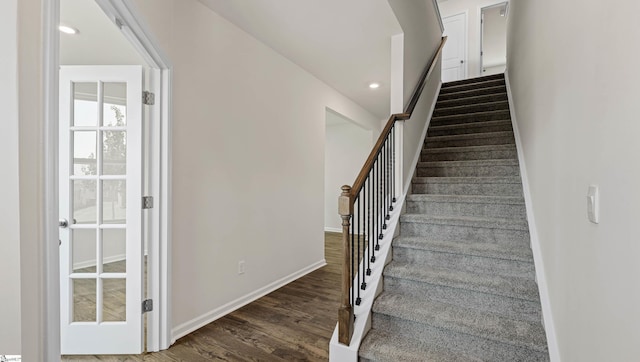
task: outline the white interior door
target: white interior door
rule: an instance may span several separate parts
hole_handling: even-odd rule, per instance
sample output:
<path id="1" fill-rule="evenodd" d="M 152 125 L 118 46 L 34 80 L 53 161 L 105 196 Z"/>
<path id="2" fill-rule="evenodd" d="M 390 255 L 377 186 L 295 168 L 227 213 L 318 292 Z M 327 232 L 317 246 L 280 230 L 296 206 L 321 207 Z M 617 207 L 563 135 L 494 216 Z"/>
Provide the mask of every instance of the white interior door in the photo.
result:
<path id="1" fill-rule="evenodd" d="M 139 66 L 73 66 L 60 69 L 59 172 L 61 225 L 60 230 L 61 348 L 63 354 L 142 354 L 143 336 L 141 304 L 143 297 L 142 180 L 142 93 L 143 69 Z"/>
<path id="2" fill-rule="evenodd" d="M 443 50 L 442 63 L 442 81 L 446 82 L 458 80 L 466 78 L 466 54 L 467 34 L 466 30 L 467 26 L 467 17 L 465 13 L 451 16 L 443 19 L 444 29 L 445 27 L 444 35 L 448 37 Z"/>

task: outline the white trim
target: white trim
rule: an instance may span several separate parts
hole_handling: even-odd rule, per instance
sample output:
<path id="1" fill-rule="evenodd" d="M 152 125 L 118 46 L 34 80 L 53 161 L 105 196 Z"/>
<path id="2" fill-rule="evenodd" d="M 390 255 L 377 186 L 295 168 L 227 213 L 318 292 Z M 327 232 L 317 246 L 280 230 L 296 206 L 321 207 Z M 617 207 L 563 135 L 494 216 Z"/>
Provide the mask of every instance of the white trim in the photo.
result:
<path id="1" fill-rule="evenodd" d="M 325 226 L 324 231 L 327 232 L 342 233 L 342 229 L 340 228 L 326 227 Z"/>
<path id="2" fill-rule="evenodd" d="M 506 5 L 506 10 L 505 17 L 508 17 L 509 0 L 498 0 L 494 2 L 487 5 L 477 7 L 477 12 L 478 16 L 477 21 L 477 27 L 479 40 L 480 50 L 479 48 L 480 54 L 478 54 L 480 58 L 479 65 L 479 77 L 483 76 L 483 71 L 484 59 L 482 54 L 483 48 L 483 27 L 482 20 L 483 10 L 492 8 L 500 6 L 504 4 Z"/>
<path id="3" fill-rule="evenodd" d="M 173 335 L 172 344 L 178 339 L 228 314 L 266 295 L 326 265 L 326 260 L 323 259 L 282 278 L 279 279 L 261 288 L 249 293 L 244 296 L 230 302 L 202 315 L 175 327 L 172 332 Z"/>
<path id="4" fill-rule="evenodd" d="M 516 118 L 515 107 L 511 90 L 508 72 L 508 69 L 505 73 L 505 79 L 510 110 L 512 123 L 516 144 L 525 202 L 533 255 L 537 282 L 540 296 L 543 315 L 543 325 L 546 331 L 547 343 L 551 361 L 556 362 L 561 361 L 559 348 L 552 310 L 544 264 L 533 208 L 532 201 L 524 155 L 524 152 Z"/>
<path id="5" fill-rule="evenodd" d="M 403 189 L 403 194 L 408 194 L 411 183 L 416 171 L 417 165 L 419 161 L 424 144 L 429 125 L 436 105 L 441 88 L 442 84 L 442 80 L 439 80 L 434 99 L 432 101 L 431 107 L 428 116 L 427 120 L 422 131 L 420 147 L 416 151 L 416 153 L 411 164 L 411 168 L 413 171 L 410 175 L 405 182 Z"/>
<path id="6" fill-rule="evenodd" d="M 148 214 L 151 227 L 149 231 L 148 284 L 148 294 L 154 301 L 154 311 L 147 313 L 147 351 L 152 352 L 167 349 L 171 344 L 171 274 L 171 232 L 170 228 L 171 212 L 171 131 L 171 63 L 149 31 L 149 27 L 142 22 L 140 14 L 132 0 L 95 0 L 111 20 L 118 26 L 118 20 L 123 34 L 151 68 L 150 86 L 155 94 L 159 105 L 153 108 L 150 120 L 154 126 L 151 131 L 150 182 L 150 194 L 158 200 L 157 207 L 151 210 Z"/>
<path id="7" fill-rule="evenodd" d="M 44 191 L 42 210 L 44 227 L 41 247 L 42 252 L 40 257 L 43 267 L 38 271 L 42 274 L 38 278 L 42 283 L 42 301 L 36 304 L 42 309 L 29 312 L 33 315 L 37 315 L 40 320 L 39 324 L 43 326 L 35 340 L 41 342 L 42 350 L 36 353 L 41 360 L 50 361 L 59 360 L 61 344 L 60 315 L 59 260 L 58 197 L 58 131 L 59 35 L 58 27 L 59 21 L 59 0 L 41 1 L 42 7 L 42 32 L 43 38 L 42 47 L 43 71 L 42 76 L 44 116 L 44 132 L 43 137 L 44 147 L 39 150 L 43 153 L 43 173 Z M 24 350 L 27 339 L 22 338 L 22 347 Z"/>
<path id="8" fill-rule="evenodd" d="M 441 34 L 445 33 L 444 32 L 444 26 L 438 3 L 437 0 L 432 0 L 435 10 L 437 18 L 438 18 L 439 24 L 441 30 Z"/>

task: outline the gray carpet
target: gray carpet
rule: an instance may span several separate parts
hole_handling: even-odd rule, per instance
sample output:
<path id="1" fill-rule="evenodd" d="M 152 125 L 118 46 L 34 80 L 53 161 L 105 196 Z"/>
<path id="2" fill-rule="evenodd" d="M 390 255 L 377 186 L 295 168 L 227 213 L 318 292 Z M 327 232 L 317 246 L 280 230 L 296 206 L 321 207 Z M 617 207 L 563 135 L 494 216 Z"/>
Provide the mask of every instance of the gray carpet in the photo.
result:
<path id="1" fill-rule="evenodd" d="M 510 119 L 504 76 L 500 75 L 443 84 L 412 185 L 412 191 L 406 200 L 406 213 L 400 217 L 400 235 L 394 239 L 392 246 L 393 259 L 385 268 L 383 278 L 384 290 L 373 304 L 372 327 L 359 348 L 360 360 L 367 361 L 549 361 L 532 253 L 529 246 L 529 234 L 514 137 Z"/>

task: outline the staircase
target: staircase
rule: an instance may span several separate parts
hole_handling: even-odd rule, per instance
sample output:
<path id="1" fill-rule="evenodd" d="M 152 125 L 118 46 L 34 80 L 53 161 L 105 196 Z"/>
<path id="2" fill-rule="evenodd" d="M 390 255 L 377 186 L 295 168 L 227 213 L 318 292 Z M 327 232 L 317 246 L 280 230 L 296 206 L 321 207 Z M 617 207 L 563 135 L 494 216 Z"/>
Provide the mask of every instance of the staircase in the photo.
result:
<path id="1" fill-rule="evenodd" d="M 514 137 L 510 119 L 504 76 L 500 75 L 443 84 L 412 185 L 412 193 L 406 198 L 406 213 L 401 216 L 399 236 L 394 239 L 392 246 L 393 259 L 384 269 L 383 282 L 384 290 L 374 303 L 371 328 L 358 351 L 362 361 L 549 361 L 536 281 Z"/>

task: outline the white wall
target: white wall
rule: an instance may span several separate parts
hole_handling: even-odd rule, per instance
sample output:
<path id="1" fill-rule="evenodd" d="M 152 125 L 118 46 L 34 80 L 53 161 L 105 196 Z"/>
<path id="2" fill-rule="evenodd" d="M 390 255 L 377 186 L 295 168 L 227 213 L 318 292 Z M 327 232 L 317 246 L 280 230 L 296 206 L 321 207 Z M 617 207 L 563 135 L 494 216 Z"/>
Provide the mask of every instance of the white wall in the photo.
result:
<path id="1" fill-rule="evenodd" d="M 172 291 L 174 334 L 182 335 L 210 320 L 286 280 L 321 264 L 323 258 L 325 108 L 330 108 L 379 133 L 378 119 L 345 97 L 196 1 L 190 0 L 135 0 L 143 18 L 173 63 L 173 150 Z M 246 274 L 237 275 L 239 260 L 246 261 Z"/>
<path id="2" fill-rule="evenodd" d="M 346 184 L 352 185 L 373 147 L 372 131 L 364 129 L 351 121 L 332 111 L 327 108 L 326 117 L 324 181 L 325 209 L 324 219 L 325 231 L 342 232 L 342 220 L 338 214 L 338 198 L 341 192 L 340 187 Z"/>
<path id="3" fill-rule="evenodd" d="M 20 263 L 20 237 L 18 165 L 18 127 L 17 70 L 17 0 L 8 0 L 0 2 L 0 46 L 4 49 L 0 53 L 0 108 L 3 114 L 3 119 L 0 123 L 0 165 L 2 165 L 2 176 L 0 180 L 0 199 L 3 205 L 0 209 L 0 254 L 2 258 L 0 277 L 0 354 L 21 354 Z"/>
<path id="4" fill-rule="evenodd" d="M 443 18 L 465 12 L 467 13 L 467 32 L 468 30 L 467 39 L 468 43 L 467 56 L 467 74 L 468 78 L 477 77 L 482 75 L 480 69 L 481 64 L 480 53 L 480 13 L 482 8 L 499 3 L 504 2 L 504 0 L 448 0 L 439 2 L 440 11 Z"/>
<path id="5" fill-rule="evenodd" d="M 586 7 L 583 1 L 522 0 L 511 3 L 508 33 L 508 72 L 523 149 L 536 225 L 529 226 L 537 230 L 562 361 L 636 361 L 640 355 L 640 287 L 638 282 L 640 273 L 640 207 L 640 169 L 638 165 L 640 125 L 638 107 L 640 96 L 640 68 L 632 64 L 640 55 L 640 28 L 637 23 L 640 3 L 631 1 L 612 7 L 610 3 L 590 1 Z M 601 219 L 598 225 L 588 222 L 585 198 L 589 184 L 599 185 L 601 194 Z"/>
<path id="6" fill-rule="evenodd" d="M 388 0 L 402 28 L 404 41 L 403 50 L 404 54 L 403 61 L 403 70 L 404 74 L 402 90 L 403 92 L 404 105 L 403 110 L 407 104 L 419 80 L 419 78 L 440 42 L 442 33 L 440 27 L 432 0 L 417 0 L 413 1 L 399 0 Z M 393 109 L 394 96 L 393 93 L 391 96 Z M 392 68 L 398 68 L 393 65 L 392 59 Z"/>

